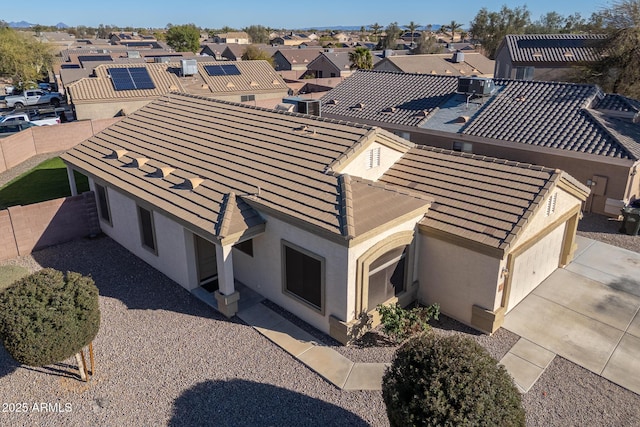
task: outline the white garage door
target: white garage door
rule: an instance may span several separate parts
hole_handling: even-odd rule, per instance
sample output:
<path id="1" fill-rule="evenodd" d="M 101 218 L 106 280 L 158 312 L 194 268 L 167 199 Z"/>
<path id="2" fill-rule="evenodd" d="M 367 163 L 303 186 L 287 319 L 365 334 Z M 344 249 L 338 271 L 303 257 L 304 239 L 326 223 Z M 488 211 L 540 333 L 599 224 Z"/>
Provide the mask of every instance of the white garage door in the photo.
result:
<path id="1" fill-rule="evenodd" d="M 513 308 L 554 271 L 558 268 L 566 223 L 563 223 L 543 238 L 537 243 L 518 256 L 515 261 L 512 273 L 511 289 L 507 308 L 507 312 Z"/>

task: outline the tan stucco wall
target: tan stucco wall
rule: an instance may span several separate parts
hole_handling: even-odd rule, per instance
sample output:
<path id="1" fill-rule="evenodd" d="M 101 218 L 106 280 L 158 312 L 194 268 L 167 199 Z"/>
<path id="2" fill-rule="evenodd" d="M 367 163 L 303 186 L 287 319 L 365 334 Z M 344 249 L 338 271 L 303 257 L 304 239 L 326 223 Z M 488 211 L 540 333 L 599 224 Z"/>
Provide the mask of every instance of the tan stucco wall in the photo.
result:
<path id="1" fill-rule="evenodd" d="M 170 278 L 186 288 L 190 288 L 189 262 L 187 255 L 185 232 L 183 227 L 156 211 L 153 212 L 157 251 L 157 255 L 143 247 L 141 241 L 137 209 L 135 201 L 107 186 L 107 191 L 112 222 L 112 226 L 100 219 L 100 225 L 103 232 L 134 254 Z M 95 191 L 94 182 L 90 179 L 91 189 Z"/>
<path id="2" fill-rule="evenodd" d="M 92 103 L 80 103 L 74 104 L 75 111 L 77 120 L 101 119 L 112 118 L 116 116 L 123 109 L 126 114 L 130 114 L 136 111 L 151 102 L 152 98 L 145 100 L 129 101 L 107 102 L 103 100 L 97 100 Z"/>
<path id="3" fill-rule="evenodd" d="M 349 163 L 339 168 L 340 173 L 345 173 L 349 175 L 366 179 L 376 181 L 402 157 L 403 153 L 397 150 L 375 142 L 366 147 L 364 151 L 355 156 L 349 160 Z M 367 163 L 366 159 L 368 158 L 367 154 L 370 150 L 380 148 L 380 165 L 369 169 L 366 168 Z"/>
<path id="4" fill-rule="evenodd" d="M 535 236 L 555 221 L 581 204 L 580 200 L 566 192 L 565 190 L 556 187 L 546 199 L 540 204 L 539 209 L 528 222 L 525 228 L 520 234 L 518 239 L 512 247 L 512 251 Z M 546 216 L 546 208 L 548 199 L 554 195 L 552 194 L 557 194 L 555 211 L 552 215 Z"/>
<path id="5" fill-rule="evenodd" d="M 420 284 L 418 292 L 418 299 L 425 304 L 439 303 L 441 312 L 466 324 L 471 324 L 472 306 L 476 305 L 491 310 L 496 309 L 499 305 L 501 298 L 498 289 L 499 272 L 504 263 L 500 260 L 421 233 L 419 237 L 420 254 L 418 260 L 418 276 Z"/>

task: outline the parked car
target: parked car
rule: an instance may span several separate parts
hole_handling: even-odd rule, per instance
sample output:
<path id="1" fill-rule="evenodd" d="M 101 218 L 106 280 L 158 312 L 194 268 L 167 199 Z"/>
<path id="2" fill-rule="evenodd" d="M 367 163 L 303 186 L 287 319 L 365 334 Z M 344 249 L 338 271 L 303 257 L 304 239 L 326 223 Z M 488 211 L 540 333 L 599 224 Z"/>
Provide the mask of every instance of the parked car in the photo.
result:
<path id="1" fill-rule="evenodd" d="M 48 104 L 58 107 L 63 102 L 63 95 L 57 92 L 47 92 L 40 89 L 29 89 L 20 94 L 16 95 L 6 96 L 4 100 L 7 108 L 22 108 L 26 106 L 30 106 Z"/>
<path id="2" fill-rule="evenodd" d="M 59 113 L 53 110 L 52 113 L 40 114 L 37 112 L 18 112 L 10 113 L 0 117 L 0 124 L 12 123 L 29 122 L 39 126 L 48 125 L 53 125 L 61 123 L 61 119 Z M 64 111 L 62 111 L 63 115 Z"/>
<path id="3" fill-rule="evenodd" d="M 6 123 L 0 124 L 0 138 L 6 137 L 27 129 L 38 125 L 31 122 L 19 122 L 15 123 Z"/>

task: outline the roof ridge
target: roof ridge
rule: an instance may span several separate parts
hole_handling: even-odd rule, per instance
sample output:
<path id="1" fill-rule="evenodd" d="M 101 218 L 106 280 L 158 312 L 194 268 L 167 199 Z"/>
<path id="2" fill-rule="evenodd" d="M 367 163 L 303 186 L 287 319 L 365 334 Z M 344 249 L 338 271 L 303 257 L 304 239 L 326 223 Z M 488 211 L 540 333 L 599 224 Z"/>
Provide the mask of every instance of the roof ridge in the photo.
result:
<path id="1" fill-rule="evenodd" d="M 593 120 L 594 124 L 598 127 L 604 132 L 619 146 L 623 149 L 627 157 L 631 158 L 638 159 L 638 156 L 634 155 L 618 136 L 614 134 L 610 128 L 602 123 L 602 119 L 599 115 L 605 116 L 605 114 L 596 110 L 587 108 L 583 108 L 581 111 L 587 114 L 588 118 Z"/>
<path id="2" fill-rule="evenodd" d="M 227 235 L 230 227 L 231 219 L 235 210 L 236 198 L 235 192 L 231 191 L 224 196 L 217 222 L 216 223 L 216 235 L 222 238 Z"/>
<path id="3" fill-rule="evenodd" d="M 348 239 L 352 239 L 356 236 L 354 220 L 353 197 L 351 185 L 351 177 L 347 174 L 338 175 L 338 189 L 339 193 L 341 222 L 342 226 L 341 234 Z"/>

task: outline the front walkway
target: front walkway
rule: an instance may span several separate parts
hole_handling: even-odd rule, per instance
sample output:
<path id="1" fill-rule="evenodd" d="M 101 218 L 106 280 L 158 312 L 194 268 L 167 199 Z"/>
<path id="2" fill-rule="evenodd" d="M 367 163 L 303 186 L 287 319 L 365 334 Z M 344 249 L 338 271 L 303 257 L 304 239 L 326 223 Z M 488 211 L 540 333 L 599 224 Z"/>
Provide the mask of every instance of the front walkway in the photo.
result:
<path id="1" fill-rule="evenodd" d="M 527 391 L 536 381 L 553 358 L 557 354 L 627 389 L 640 394 L 640 285 L 640 254 L 578 236 L 578 249 L 574 261 L 565 268 L 557 270 L 550 276 L 506 316 L 503 327 L 522 337 L 502 361 L 523 391 Z"/>

